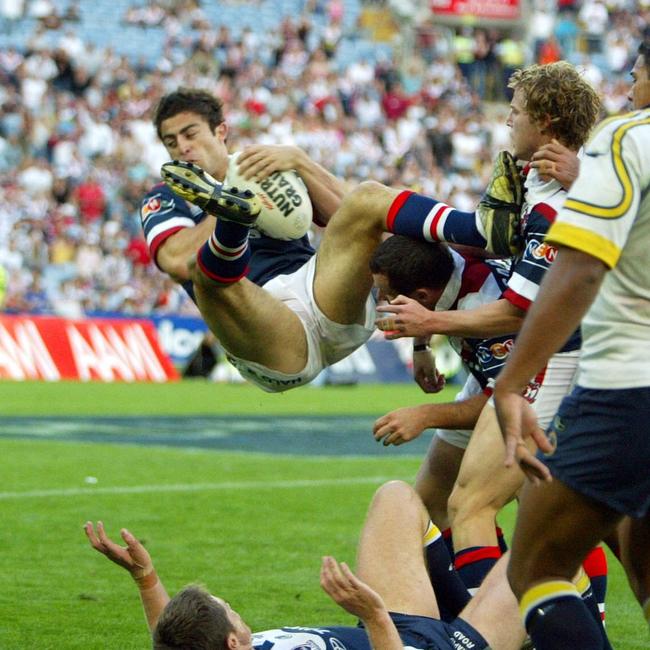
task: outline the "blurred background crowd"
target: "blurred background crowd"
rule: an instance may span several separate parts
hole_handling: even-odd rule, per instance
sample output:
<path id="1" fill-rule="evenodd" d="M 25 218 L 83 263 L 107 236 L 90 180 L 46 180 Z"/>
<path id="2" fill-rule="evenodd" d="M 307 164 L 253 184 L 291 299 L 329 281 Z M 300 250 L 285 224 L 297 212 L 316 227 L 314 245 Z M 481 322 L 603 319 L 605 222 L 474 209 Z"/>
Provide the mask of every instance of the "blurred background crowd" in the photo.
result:
<path id="1" fill-rule="evenodd" d="M 462 209 L 472 209 L 489 175 L 493 153 L 508 146 L 507 79 L 514 69 L 530 63 L 566 59 L 578 65 L 601 93 L 608 114 L 626 110 L 630 68 L 650 17 L 650 0 L 521 0 L 521 20 L 484 26 L 463 19 L 460 25 L 435 17 L 429 3 L 412 0 L 210 0 L 93 0 L 0 0 L 0 308 L 6 312 L 54 313 L 74 317 L 96 312 L 153 313 L 195 313 L 183 292 L 154 268 L 141 235 L 138 204 L 143 193 L 159 179 L 159 167 L 167 158 L 150 122 L 151 110 L 160 95 L 181 85 L 209 88 L 224 99 L 230 131 L 229 142 L 232 152 L 254 142 L 298 145 L 334 173 L 353 182 L 368 179 L 409 187 L 441 198 Z"/>

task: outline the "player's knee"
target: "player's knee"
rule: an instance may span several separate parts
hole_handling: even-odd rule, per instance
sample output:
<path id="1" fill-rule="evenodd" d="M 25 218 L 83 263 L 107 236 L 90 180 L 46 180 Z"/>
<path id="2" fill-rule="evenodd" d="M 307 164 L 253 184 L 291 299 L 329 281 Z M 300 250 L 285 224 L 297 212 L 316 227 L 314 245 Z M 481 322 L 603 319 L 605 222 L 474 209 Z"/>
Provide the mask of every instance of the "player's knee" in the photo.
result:
<path id="1" fill-rule="evenodd" d="M 345 197 L 341 206 L 350 224 L 372 224 L 383 225 L 383 220 L 386 209 L 386 205 L 390 200 L 390 190 L 383 185 L 374 181 L 364 181 Z"/>
<path id="2" fill-rule="evenodd" d="M 373 499 L 373 507 L 380 507 L 386 509 L 393 507 L 400 508 L 405 507 L 412 500 L 417 500 L 419 504 L 419 498 L 412 487 L 406 482 L 399 480 L 391 480 L 378 488 L 375 493 Z"/>

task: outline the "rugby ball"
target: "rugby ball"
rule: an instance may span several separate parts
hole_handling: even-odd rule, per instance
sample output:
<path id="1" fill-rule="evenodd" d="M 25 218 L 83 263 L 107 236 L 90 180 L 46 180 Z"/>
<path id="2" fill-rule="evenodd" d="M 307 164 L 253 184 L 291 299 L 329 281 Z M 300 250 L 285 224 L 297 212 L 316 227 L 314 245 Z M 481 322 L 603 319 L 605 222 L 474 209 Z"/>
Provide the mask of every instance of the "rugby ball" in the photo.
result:
<path id="1" fill-rule="evenodd" d="M 302 238 L 308 231 L 311 225 L 313 211 L 311 201 L 306 186 L 298 174 L 292 170 L 275 172 L 261 181 L 243 179 L 238 172 L 237 161 L 239 152 L 230 156 L 228 168 L 224 182 L 227 186 L 251 190 L 258 198 L 262 207 L 254 228 L 264 235 L 281 240 L 292 240 Z"/>

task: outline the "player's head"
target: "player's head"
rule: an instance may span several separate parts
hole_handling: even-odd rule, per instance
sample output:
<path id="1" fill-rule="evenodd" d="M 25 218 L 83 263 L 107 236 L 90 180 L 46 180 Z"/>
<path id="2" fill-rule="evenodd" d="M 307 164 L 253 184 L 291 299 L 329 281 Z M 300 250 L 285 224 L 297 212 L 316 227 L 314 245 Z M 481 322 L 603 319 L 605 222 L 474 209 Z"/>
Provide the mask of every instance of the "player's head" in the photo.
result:
<path id="1" fill-rule="evenodd" d="M 637 58 L 631 71 L 631 75 L 633 80 L 629 95 L 629 99 L 632 104 L 633 109 L 637 110 L 650 107 L 650 40 L 644 40 L 639 47 Z"/>
<path id="2" fill-rule="evenodd" d="M 369 262 L 375 286 L 378 290 L 380 300 L 391 300 L 401 294 L 416 300 L 428 308 L 434 307 L 452 275 L 454 264 L 452 256 L 447 246 L 440 243 L 429 243 L 398 235 L 394 235 L 380 243 Z"/>
<path id="3" fill-rule="evenodd" d="M 597 93 L 586 79 L 569 63 L 562 61 L 544 65 L 533 65 L 514 72 L 507 85 L 514 91 L 507 123 L 512 129 L 511 135 L 515 157 L 524 160 L 529 160 L 534 152 L 540 147 L 555 138 L 568 148 L 577 151 L 586 141 L 600 112 L 601 104 Z"/>
<path id="4" fill-rule="evenodd" d="M 210 594 L 204 589 L 195 585 L 191 585 L 178 592 L 168 603 L 161 614 L 153 632 L 153 650 L 178 650 L 189 648 L 196 650 L 250 650 L 252 642 L 251 632 L 239 616 L 225 601 Z"/>
<path id="5" fill-rule="evenodd" d="M 226 172 L 228 152 L 226 146 L 227 127 L 223 117 L 223 105 L 220 99 L 203 90 L 181 88 L 162 97 L 155 109 L 153 121 L 159 136 L 171 158 L 196 163 L 221 181 Z"/>

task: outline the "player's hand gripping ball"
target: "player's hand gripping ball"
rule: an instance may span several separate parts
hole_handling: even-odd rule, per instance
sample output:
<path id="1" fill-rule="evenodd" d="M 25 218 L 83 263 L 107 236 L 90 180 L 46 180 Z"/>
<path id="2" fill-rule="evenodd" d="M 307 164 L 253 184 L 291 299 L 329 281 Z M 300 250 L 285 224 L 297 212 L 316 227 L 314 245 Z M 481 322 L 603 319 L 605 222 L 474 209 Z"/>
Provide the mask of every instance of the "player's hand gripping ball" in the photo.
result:
<path id="1" fill-rule="evenodd" d="M 239 175 L 236 161 L 240 153 L 236 153 L 230 157 L 229 165 L 224 183 L 228 187 L 236 187 L 240 189 L 249 189 L 257 196 L 262 206 L 260 215 L 254 227 L 263 234 L 281 240 L 288 240 L 299 239 L 307 233 L 311 225 L 313 211 L 311 201 L 306 186 L 298 174 L 292 170 L 275 172 L 259 182 L 253 179 L 247 180 Z"/>

